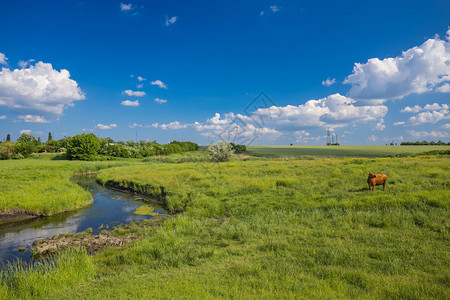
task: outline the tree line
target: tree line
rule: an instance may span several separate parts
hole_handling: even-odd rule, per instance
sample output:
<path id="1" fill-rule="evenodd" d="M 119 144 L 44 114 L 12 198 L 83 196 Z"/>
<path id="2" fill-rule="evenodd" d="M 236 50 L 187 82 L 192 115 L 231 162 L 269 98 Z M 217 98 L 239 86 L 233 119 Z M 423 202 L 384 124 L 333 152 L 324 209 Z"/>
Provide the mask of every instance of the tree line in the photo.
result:
<path id="1" fill-rule="evenodd" d="M 450 142 L 446 143 L 439 140 L 438 142 L 430 141 L 431 142 L 426 141 L 418 142 L 420 141 L 412 142 L 403 142 L 399 145 L 439 145 L 437 146 L 446 145 L 450 145 Z"/>
<path id="2" fill-rule="evenodd" d="M 16 142 L 12 142 L 9 133 L 5 142 L 0 142 L 0 159 L 19 159 L 29 157 L 34 153 L 55 153 L 53 152 L 65 153 L 68 159 L 85 160 L 90 160 L 105 159 L 117 157 L 128 158 L 140 158 L 157 155 L 165 155 L 198 150 L 199 146 L 195 143 L 174 141 L 167 144 L 160 144 L 155 141 L 148 142 L 144 141 L 137 142 L 131 141 L 124 142 L 122 141 L 115 141 L 110 138 L 99 138 L 92 134 L 85 133 L 57 140 L 53 140 L 51 133 L 49 133 L 47 142 L 44 143 L 40 140 L 29 134 L 23 134 L 18 138 Z"/>

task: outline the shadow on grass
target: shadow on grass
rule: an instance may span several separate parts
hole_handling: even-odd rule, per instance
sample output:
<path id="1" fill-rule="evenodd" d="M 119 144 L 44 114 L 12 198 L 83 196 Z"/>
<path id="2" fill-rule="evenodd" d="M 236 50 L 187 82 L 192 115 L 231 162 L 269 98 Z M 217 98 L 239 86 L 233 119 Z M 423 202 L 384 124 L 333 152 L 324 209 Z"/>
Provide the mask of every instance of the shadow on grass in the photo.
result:
<path id="1" fill-rule="evenodd" d="M 367 188 L 362 188 L 358 189 L 348 190 L 348 192 L 362 192 L 369 191 L 369 189 Z"/>

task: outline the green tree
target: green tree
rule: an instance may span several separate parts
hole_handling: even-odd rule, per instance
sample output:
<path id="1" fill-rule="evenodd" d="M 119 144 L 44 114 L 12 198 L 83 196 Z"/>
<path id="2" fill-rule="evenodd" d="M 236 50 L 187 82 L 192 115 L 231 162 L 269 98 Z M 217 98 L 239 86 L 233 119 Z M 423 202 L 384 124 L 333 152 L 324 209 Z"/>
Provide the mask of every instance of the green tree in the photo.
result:
<path id="1" fill-rule="evenodd" d="M 47 142 L 52 141 L 53 140 L 51 132 L 48 133 L 48 138 Z"/>
<path id="2" fill-rule="evenodd" d="M 11 136 L 8 132 L 6 139 L 6 142 L 10 142 L 11 140 Z"/>
<path id="3" fill-rule="evenodd" d="M 93 160 L 98 153 L 100 148 L 100 144 L 97 137 L 93 134 L 87 134 L 83 133 L 67 139 L 67 156 L 69 159 L 84 160 Z"/>

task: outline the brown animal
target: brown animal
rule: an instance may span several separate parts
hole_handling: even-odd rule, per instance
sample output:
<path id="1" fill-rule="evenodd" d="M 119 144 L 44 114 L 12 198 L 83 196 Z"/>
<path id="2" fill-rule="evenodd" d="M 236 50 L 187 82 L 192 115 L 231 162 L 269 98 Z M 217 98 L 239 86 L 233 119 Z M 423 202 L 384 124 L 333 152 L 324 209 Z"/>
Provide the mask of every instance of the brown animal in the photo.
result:
<path id="1" fill-rule="evenodd" d="M 371 172 L 371 173 L 368 174 L 368 178 L 367 180 L 369 187 L 369 191 L 371 188 L 373 192 L 375 187 L 377 185 L 383 185 L 383 189 L 386 190 L 387 175 L 385 174 L 375 174 Z"/>

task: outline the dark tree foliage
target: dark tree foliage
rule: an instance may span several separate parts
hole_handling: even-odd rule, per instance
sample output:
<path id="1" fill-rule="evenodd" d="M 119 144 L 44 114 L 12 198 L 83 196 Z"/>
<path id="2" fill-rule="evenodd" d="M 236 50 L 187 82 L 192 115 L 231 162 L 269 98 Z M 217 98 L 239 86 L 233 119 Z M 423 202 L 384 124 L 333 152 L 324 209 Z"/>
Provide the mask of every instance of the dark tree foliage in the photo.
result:
<path id="1" fill-rule="evenodd" d="M 51 132 L 48 133 L 48 138 L 47 142 L 52 141 L 53 140 Z"/>
<path id="2" fill-rule="evenodd" d="M 11 135 L 9 134 L 7 134 L 6 138 L 6 142 L 10 142 L 11 140 Z"/>
<path id="3" fill-rule="evenodd" d="M 95 159 L 97 155 L 100 148 L 100 144 L 97 137 L 93 134 L 87 134 L 83 133 L 67 139 L 67 156 L 69 159 L 86 160 L 91 160 Z"/>
<path id="4" fill-rule="evenodd" d="M 232 149 L 235 151 L 233 152 L 237 154 L 241 153 L 245 153 L 247 150 L 246 145 L 245 145 L 230 143 L 232 147 Z"/>
<path id="5" fill-rule="evenodd" d="M 419 141 L 413 142 L 403 142 L 399 145 L 439 145 L 437 146 L 446 145 L 450 145 L 450 141 L 449 143 L 442 142 L 440 139 L 438 142 L 431 141 L 431 142 L 424 141 L 420 142 Z"/>

